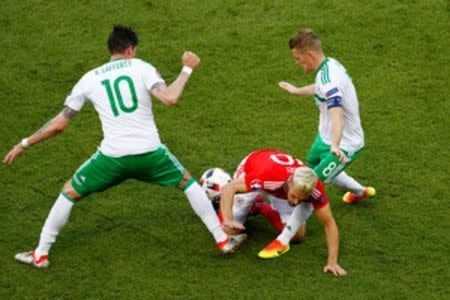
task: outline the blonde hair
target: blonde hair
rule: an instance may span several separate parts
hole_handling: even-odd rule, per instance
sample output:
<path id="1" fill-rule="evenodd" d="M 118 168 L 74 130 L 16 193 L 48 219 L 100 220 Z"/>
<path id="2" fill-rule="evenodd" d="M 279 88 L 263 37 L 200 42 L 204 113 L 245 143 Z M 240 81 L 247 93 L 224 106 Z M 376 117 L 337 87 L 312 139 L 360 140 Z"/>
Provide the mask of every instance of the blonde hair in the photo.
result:
<path id="1" fill-rule="evenodd" d="M 315 186 L 317 182 L 318 178 L 314 171 L 311 169 L 307 167 L 300 167 L 295 170 L 295 171 L 292 177 L 292 187 L 296 189 L 300 189 L 306 193 L 308 194 L 312 191 Z"/>
<path id="2" fill-rule="evenodd" d="M 296 35 L 292 37 L 289 41 L 289 45 L 290 49 L 297 49 L 301 51 L 305 50 L 309 50 L 322 51 L 322 44 L 320 39 L 311 29 L 307 28 L 301 28 Z"/>

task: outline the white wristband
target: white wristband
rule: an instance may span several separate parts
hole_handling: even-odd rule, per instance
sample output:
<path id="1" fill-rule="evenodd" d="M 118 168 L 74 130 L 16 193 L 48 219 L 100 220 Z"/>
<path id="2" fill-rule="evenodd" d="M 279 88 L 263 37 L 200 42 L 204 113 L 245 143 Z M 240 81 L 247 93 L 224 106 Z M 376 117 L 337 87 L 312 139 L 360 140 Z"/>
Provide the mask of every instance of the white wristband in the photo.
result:
<path id="1" fill-rule="evenodd" d="M 189 75 L 191 75 L 193 71 L 193 70 L 192 68 L 187 66 L 183 66 L 182 71 L 183 72 Z"/>
<path id="2" fill-rule="evenodd" d="M 26 148 L 30 145 L 28 141 L 28 138 L 24 138 L 20 143 L 23 148 Z"/>

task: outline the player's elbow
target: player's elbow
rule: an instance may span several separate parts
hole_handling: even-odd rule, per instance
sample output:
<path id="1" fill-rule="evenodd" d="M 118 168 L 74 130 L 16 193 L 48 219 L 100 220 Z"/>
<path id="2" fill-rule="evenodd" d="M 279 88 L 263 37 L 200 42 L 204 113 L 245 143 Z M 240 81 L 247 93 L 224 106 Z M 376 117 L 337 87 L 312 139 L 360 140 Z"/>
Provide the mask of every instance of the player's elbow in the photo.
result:
<path id="1" fill-rule="evenodd" d="M 52 127 L 51 130 L 53 134 L 59 134 L 63 132 L 67 127 L 68 123 L 66 122 L 55 122 Z"/>
<path id="2" fill-rule="evenodd" d="M 64 132 L 65 128 L 66 127 L 60 126 L 56 127 L 54 127 L 52 131 L 53 131 L 54 134 L 59 134 L 63 132 Z"/>
<path id="3" fill-rule="evenodd" d="M 177 104 L 178 103 L 179 95 L 176 94 L 168 90 L 165 90 L 162 94 L 161 92 L 160 98 L 163 103 L 169 106 L 172 106 Z"/>

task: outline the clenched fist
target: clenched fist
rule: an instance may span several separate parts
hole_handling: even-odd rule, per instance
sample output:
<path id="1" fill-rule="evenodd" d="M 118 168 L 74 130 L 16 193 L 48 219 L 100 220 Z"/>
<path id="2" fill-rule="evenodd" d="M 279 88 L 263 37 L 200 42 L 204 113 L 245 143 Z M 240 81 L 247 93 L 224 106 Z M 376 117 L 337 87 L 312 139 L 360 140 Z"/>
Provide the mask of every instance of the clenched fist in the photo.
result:
<path id="1" fill-rule="evenodd" d="M 194 69 L 200 64 L 200 60 L 198 56 L 194 53 L 189 51 L 185 51 L 182 57 L 182 59 L 183 65 L 191 68 Z"/>

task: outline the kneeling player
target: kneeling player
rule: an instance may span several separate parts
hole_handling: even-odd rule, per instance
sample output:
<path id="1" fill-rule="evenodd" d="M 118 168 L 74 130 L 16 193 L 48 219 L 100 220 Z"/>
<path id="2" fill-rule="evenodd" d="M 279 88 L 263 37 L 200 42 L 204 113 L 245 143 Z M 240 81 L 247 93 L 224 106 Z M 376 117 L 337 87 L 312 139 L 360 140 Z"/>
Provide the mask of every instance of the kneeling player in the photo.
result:
<path id="1" fill-rule="evenodd" d="M 327 239 L 328 249 L 328 261 L 323 271 L 330 272 L 337 276 L 346 275 L 346 271 L 338 264 L 339 235 L 337 226 L 330 209 L 329 202 L 324 190 L 323 184 L 317 177 L 313 170 L 305 166 L 302 162 L 286 153 L 274 150 L 258 150 L 247 156 L 241 164 L 236 177 L 229 183 L 225 185 L 222 192 L 220 205 L 223 218 L 224 231 L 229 234 L 237 230 L 245 230 L 243 224 L 233 218 L 232 210 L 235 193 L 246 193 L 254 191 L 263 191 L 279 199 L 285 199 L 290 205 L 295 207 L 282 233 L 270 244 L 257 255 L 262 258 L 274 258 L 288 251 L 290 241 L 309 216 L 308 211 L 312 206 L 324 227 Z"/>
<path id="2" fill-rule="evenodd" d="M 232 211 L 234 219 L 243 225 L 248 217 L 260 215 L 269 221 L 273 227 L 277 232 L 281 232 L 288 220 L 294 208 L 287 203 L 284 199 L 279 199 L 266 193 L 257 191 L 246 193 L 238 193 L 234 195 Z M 224 170 L 216 167 L 205 171 L 200 180 L 200 184 L 211 201 L 218 214 L 220 222 L 223 222 L 222 214 L 219 209 L 221 192 L 224 186 L 232 180 L 231 176 Z M 300 241 L 304 238 L 305 230 L 304 226 L 301 227 L 297 235 L 293 237 L 292 241 Z M 234 229 L 232 234 L 240 234 L 243 230 Z M 241 164 L 235 174 L 237 177 L 241 168 Z M 268 199 L 269 203 L 264 200 Z"/>

